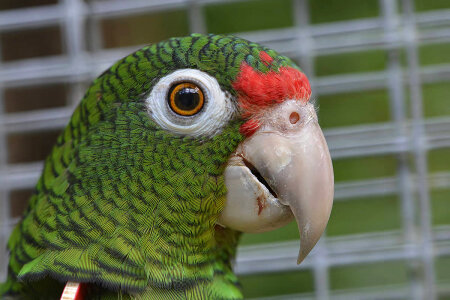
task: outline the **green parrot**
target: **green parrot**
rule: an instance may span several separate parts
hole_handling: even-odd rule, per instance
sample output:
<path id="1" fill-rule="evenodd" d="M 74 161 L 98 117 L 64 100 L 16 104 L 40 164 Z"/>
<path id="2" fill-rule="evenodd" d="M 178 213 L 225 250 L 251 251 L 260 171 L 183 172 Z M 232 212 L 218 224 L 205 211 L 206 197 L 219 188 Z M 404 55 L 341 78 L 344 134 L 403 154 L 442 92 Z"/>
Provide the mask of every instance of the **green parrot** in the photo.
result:
<path id="1" fill-rule="evenodd" d="M 299 264 L 315 245 L 327 224 L 333 200 L 333 171 L 328 147 L 318 123 L 314 106 L 308 102 L 311 92 L 309 81 L 292 60 L 256 43 L 230 36 L 193 34 L 186 37 L 169 39 L 143 48 L 118 61 L 92 83 L 45 161 L 44 168 L 23 218 L 13 231 L 8 243 L 10 254 L 7 281 L 0 286 L 1 299 L 59 299 L 67 283 L 83 286 L 86 299 L 242 299 L 239 280 L 233 272 L 233 261 L 241 232 L 263 232 L 284 226 L 295 218 L 300 232 Z"/>

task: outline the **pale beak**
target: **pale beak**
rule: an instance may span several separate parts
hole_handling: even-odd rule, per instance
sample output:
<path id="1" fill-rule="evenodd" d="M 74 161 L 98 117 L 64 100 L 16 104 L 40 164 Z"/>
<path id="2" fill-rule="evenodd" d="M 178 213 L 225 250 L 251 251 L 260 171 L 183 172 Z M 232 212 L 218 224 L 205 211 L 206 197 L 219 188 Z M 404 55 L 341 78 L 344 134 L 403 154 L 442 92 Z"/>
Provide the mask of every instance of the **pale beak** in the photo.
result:
<path id="1" fill-rule="evenodd" d="M 298 263 L 302 261 L 312 249 L 319 239 L 325 228 L 329 218 L 332 206 L 334 191 L 334 181 L 333 170 L 329 151 L 325 139 L 318 123 L 316 114 L 312 104 L 306 104 L 297 100 L 287 100 L 273 108 L 260 118 L 261 126 L 253 135 L 242 142 L 230 158 L 225 173 L 225 181 L 227 189 L 227 200 L 226 205 L 219 218 L 220 225 L 244 232 L 264 232 L 284 226 L 295 217 L 300 234 L 300 247 Z"/>

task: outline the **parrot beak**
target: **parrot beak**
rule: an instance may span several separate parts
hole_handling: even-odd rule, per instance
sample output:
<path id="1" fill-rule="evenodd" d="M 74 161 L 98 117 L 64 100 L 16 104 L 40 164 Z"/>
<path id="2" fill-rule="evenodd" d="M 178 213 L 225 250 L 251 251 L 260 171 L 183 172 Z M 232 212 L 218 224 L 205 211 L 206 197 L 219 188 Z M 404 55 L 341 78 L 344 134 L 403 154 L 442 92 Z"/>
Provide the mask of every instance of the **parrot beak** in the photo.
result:
<path id="1" fill-rule="evenodd" d="M 334 192 L 334 181 L 333 170 L 329 151 L 324 137 L 317 120 L 317 116 L 313 105 L 296 100 L 287 100 L 273 108 L 258 119 L 261 125 L 255 133 L 240 144 L 229 160 L 225 173 L 225 181 L 227 189 L 227 202 L 218 222 L 220 225 L 244 232 L 262 232 L 272 230 L 283 226 L 290 222 L 294 216 L 297 222 L 300 235 L 300 249 L 298 259 L 298 264 L 307 256 L 319 239 L 325 228 L 331 212 Z"/>

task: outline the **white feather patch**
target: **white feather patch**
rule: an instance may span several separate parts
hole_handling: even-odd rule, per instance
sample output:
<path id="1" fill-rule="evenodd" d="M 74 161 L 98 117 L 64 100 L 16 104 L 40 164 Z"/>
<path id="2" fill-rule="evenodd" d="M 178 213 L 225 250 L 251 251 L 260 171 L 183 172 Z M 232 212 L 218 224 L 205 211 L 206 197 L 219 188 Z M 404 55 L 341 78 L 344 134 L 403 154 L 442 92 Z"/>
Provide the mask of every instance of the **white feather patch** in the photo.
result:
<path id="1" fill-rule="evenodd" d="M 169 131 L 182 135 L 188 135 L 196 137 L 201 136 L 212 136 L 218 133 L 237 111 L 230 97 L 223 91 L 215 78 L 204 72 L 194 69 L 180 69 L 162 78 L 156 83 L 146 101 L 147 106 L 150 116 L 163 128 Z M 192 116 L 181 116 L 172 111 L 168 103 L 168 93 L 172 85 L 185 81 L 195 83 L 202 89 L 205 99 L 204 105 L 200 112 Z"/>

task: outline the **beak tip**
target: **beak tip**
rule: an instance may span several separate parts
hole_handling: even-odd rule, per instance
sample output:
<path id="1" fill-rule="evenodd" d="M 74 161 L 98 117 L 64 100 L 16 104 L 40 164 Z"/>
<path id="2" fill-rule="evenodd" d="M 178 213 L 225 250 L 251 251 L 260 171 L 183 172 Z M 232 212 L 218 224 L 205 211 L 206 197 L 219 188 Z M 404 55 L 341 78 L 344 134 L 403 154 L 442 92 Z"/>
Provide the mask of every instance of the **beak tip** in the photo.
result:
<path id="1" fill-rule="evenodd" d="M 316 236 L 311 239 L 312 238 L 308 238 L 304 237 L 300 239 L 300 247 L 297 262 L 297 264 L 299 264 L 304 261 L 304 260 L 309 254 L 312 250 L 318 241 L 320 237 L 320 235 L 316 235 Z"/>
<path id="2" fill-rule="evenodd" d="M 306 253 L 300 249 L 299 252 L 297 260 L 297 265 L 301 264 L 304 260 L 308 254 L 308 252 Z"/>

